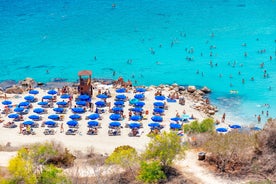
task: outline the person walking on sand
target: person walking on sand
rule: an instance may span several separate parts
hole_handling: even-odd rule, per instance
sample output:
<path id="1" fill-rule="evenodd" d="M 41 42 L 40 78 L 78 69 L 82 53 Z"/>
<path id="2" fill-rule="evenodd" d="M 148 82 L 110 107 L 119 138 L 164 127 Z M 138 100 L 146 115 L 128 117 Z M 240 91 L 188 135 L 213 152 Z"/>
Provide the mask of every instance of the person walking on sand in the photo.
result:
<path id="1" fill-rule="evenodd" d="M 224 123 L 225 122 L 226 114 L 224 113 L 222 117 L 222 121 L 220 121 Z"/>
<path id="2" fill-rule="evenodd" d="M 61 123 L 60 129 L 60 133 L 63 133 L 64 131 L 63 123 Z"/>
<path id="3" fill-rule="evenodd" d="M 261 116 L 259 114 L 257 118 L 258 122 L 259 124 L 261 121 Z"/>

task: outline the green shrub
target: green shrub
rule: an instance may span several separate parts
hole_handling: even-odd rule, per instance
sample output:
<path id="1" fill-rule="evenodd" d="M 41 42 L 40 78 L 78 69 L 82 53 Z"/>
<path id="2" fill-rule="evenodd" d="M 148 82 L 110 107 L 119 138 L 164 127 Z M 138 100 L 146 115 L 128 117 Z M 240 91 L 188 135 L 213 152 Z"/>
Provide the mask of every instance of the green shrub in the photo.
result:
<path id="1" fill-rule="evenodd" d="M 204 119 L 200 124 L 198 121 L 194 121 L 189 124 L 185 124 L 184 127 L 184 132 L 187 133 L 196 133 L 211 132 L 213 131 L 215 127 L 214 126 L 214 120 L 210 118 L 206 118 L 208 119 Z"/>
<path id="2" fill-rule="evenodd" d="M 145 183 L 156 183 L 161 180 L 164 179 L 166 179 L 165 173 L 162 171 L 162 167 L 161 166 L 158 162 L 155 161 L 150 163 L 142 162 L 141 161 L 141 166 L 139 174 L 137 178 L 141 181 Z"/>

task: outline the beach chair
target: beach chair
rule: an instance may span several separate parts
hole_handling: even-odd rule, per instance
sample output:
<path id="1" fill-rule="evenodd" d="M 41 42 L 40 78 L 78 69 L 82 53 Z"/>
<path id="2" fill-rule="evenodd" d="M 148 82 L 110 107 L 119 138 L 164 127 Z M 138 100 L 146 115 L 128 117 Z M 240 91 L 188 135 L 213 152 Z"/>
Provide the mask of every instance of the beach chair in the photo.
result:
<path id="1" fill-rule="evenodd" d="M 95 128 L 90 128 L 87 133 L 87 135 L 97 135 L 98 133 L 97 129 Z"/>
<path id="2" fill-rule="evenodd" d="M 121 131 L 120 128 L 110 128 L 108 131 L 108 135 L 111 136 L 116 136 L 121 135 Z"/>
<path id="3" fill-rule="evenodd" d="M 23 129 L 22 134 L 25 135 L 35 135 L 36 134 L 32 129 L 29 131 L 28 131 L 25 129 Z"/>
<path id="4" fill-rule="evenodd" d="M 45 129 L 43 133 L 45 134 L 43 135 L 54 135 L 55 134 L 55 130 L 51 129 Z"/>
<path id="5" fill-rule="evenodd" d="M 9 122 L 5 124 L 2 126 L 5 128 L 15 128 L 18 126 L 13 122 Z"/>
<path id="6" fill-rule="evenodd" d="M 77 130 L 72 128 L 69 128 L 66 132 L 65 134 L 68 135 L 76 135 L 77 134 Z"/>

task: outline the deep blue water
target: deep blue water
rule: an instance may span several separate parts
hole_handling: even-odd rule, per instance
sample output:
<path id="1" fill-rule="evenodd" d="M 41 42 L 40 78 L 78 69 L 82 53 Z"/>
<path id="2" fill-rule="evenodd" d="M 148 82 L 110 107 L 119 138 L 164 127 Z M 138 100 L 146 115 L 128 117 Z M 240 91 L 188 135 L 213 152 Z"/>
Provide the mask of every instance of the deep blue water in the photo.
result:
<path id="1" fill-rule="evenodd" d="M 115 79 L 121 76 L 132 81 L 137 85 L 157 85 L 163 83 L 172 83 L 198 85 L 202 86 L 206 85 L 213 90 L 212 100 L 220 109 L 219 114 L 226 112 L 233 122 L 250 123 L 256 123 L 255 116 L 269 110 L 269 117 L 276 117 L 276 0 L 213 0 L 209 1 L 197 0 L 177 0 L 173 1 L 157 0 L 134 0 L 130 1 L 116 0 L 55 0 L 41 1 L 43 0 L 6 1 L 0 0 L 0 63 L 1 81 L 10 79 L 21 80 L 27 77 L 31 77 L 38 81 L 45 82 L 58 78 L 63 78 L 69 81 L 77 81 L 77 71 L 84 69 L 92 69 L 94 78 L 111 78 Z M 230 94 L 229 90 L 239 90 L 238 94 Z M 266 115 L 262 115 L 262 123 L 266 119 Z M 270 108 L 264 107 L 264 104 L 270 104 Z M 263 68 L 259 67 L 263 62 Z M 112 8 L 114 2 L 116 7 Z M 249 80 L 253 77 L 254 81 Z"/>

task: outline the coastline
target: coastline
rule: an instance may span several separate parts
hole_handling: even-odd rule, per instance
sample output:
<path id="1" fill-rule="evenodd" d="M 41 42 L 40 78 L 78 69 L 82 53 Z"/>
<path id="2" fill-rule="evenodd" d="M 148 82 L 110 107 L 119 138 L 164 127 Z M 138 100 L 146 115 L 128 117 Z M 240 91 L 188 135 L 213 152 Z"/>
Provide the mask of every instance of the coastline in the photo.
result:
<path id="1" fill-rule="evenodd" d="M 49 141 L 59 141 L 71 150 L 81 150 L 85 152 L 88 149 L 92 147 L 97 152 L 103 154 L 109 154 L 117 147 L 121 145 L 130 145 L 136 148 L 139 152 L 143 150 L 150 139 L 147 135 L 150 131 L 150 127 L 147 124 L 151 122 L 151 118 L 153 115 L 153 103 L 156 101 L 154 97 L 157 90 L 161 90 L 164 96 L 168 97 L 170 93 L 174 93 L 178 90 L 185 96 L 185 105 L 180 105 L 178 99 L 173 102 L 167 102 L 168 106 L 168 110 L 165 110 L 165 114 L 163 118 L 164 129 L 161 131 L 168 131 L 170 127 L 171 118 L 175 117 L 177 113 L 182 115 L 184 110 L 187 115 L 196 117 L 199 121 L 214 115 L 209 115 L 203 111 L 213 106 L 210 104 L 206 105 L 206 94 L 199 89 L 196 89 L 195 86 L 182 87 L 175 84 L 171 85 L 165 85 L 145 87 L 145 105 L 144 110 L 150 111 L 145 120 L 140 121 L 143 123 L 142 133 L 140 137 L 129 137 L 130 128 L 125 128 L 125 124 L 129 122 L 128 118 L 125 118 L 121 123 L 123 127 L 121 136 L 108 136 L 108 125 L 111 121 L 109 117 L 111 113 L 107 112 L 101 114 L 102 118 L 99 122 L 103 125 L 99 131 L 98 135 L 87 135 L 87 122 L 89 121 L 84 118 L 93 112 L 88 111 L 81 115 L 82 119 L 79 121 L 80 127 L 77 135 L 71 136 L 64 133 L 60 133 L 60 126 L 55 129 L 55 135 L 43 135 L 44 127 L 34 128 L 36 135 L 25 135 L 19 134 L 19 127 L 11 129 L 8 129 L 1 126 L 0 129 L 2 135 L 1 144 L 5 146 L 8 142 L 13 146 L 20 146 L 31 143 Z M 116 88 L 108 83 L 94 82 L 93 80 L 94 93 L 92 101 L 94 103 L 99 100 L 96 96 L 99 89 L 110 89 L 111 97 L 106 100 L 112 104 L 115 102 Z M 28 91 L 25 91 L 21 94 L 7 94 L 7 99 L 12 101 L 14 105 L 24 101 L 25 96 L 29 95 Z M 52 85 L 50 88 L 35 87 L 40 93 L 34 96 L 40 101 L 44 95 L 47 95 L 47 90 L 53 89 Z M 67 127 L 66 122 L 70 120 L 69 115 L 74 114 L 68 108 L 63 121 L 56 121 L 60 124 L 63 123 L 66 131 Z M 42 115 L 42 121 L 38 121 L 39 125 L 43 121 L 48 120 L 47 116 L 54 113 L 53 109 L 48 109 L 48 113 Z M 135 94 L 134 92 L 134 88 L 130 88 L 127 93 L 125 93 L 128 99 L 132 99 Z M 124 109 L 124 115 L 128 117 L 128 109 L 132 107 L 126 101 Z M 1 116 L 4 121 L 2 125 L 10 120 L 5 114 L 1 114 Z M 31 112 L 24 116 L 24 121 L 31 120 L 27 117 L 35 113 Z M 36 103 L 32 103 L 34 108 L 40 107 Z M 74 93 L 73 99 L 77 98 L 78 94 Z M 216 109 L 213 109 L 211 113 L 215 114 Z M 222 123 L 218 126 L 228 126 Z M 61 100 L 59 95 L 57 95 L 58 100 Z M 57 83 L 58 86 L 65 83 Z M 3 105 L 1 103 L 1 109 L 3 109 Z M 30 82 L 32 80 L 28 79 L 26 80 Z M 76 87 L 73 85 L 72 90 Z"/>

